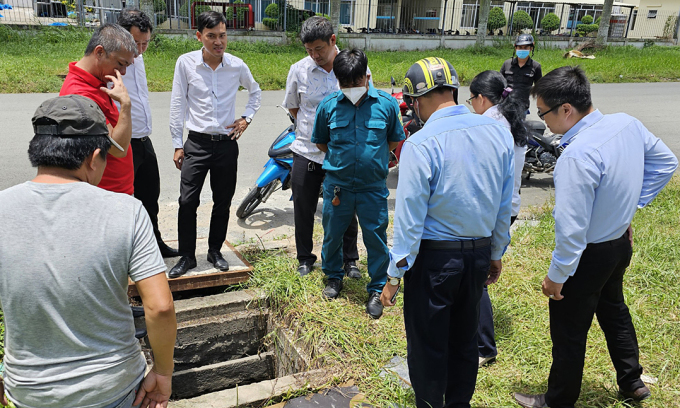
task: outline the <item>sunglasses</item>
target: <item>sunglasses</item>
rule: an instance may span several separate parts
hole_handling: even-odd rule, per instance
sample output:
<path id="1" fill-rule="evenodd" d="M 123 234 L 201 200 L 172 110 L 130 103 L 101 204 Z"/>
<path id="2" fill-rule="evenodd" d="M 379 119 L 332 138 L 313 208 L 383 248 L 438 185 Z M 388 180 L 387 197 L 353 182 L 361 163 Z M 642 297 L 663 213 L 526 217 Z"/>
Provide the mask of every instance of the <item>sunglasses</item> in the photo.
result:
<path id="1" fill-rule="evenodd" d="M 539 110 L 537 112 L 538 117 L 542 120 L 544 120 L 544 116 L 549 113 L 560 107 L 564 103 L 559 103 L 561 104 L 556 105 L 550 109 L 545 112 L 541 113 L 539 108 Z"/>

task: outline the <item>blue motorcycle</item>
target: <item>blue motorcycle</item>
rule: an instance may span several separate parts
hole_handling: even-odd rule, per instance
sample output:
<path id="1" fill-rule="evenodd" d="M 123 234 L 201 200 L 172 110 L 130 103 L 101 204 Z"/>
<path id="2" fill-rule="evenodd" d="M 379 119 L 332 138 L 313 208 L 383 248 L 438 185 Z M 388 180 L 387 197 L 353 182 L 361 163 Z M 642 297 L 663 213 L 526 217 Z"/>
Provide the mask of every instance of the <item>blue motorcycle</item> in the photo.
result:
<path id="1" fill-rule="evenodd" d="M 261 203 L 265 203 L 272 193 L 280 189 L 286 190 L 291 188 L 291 173 L 293 162 L 293 153 L 290 147 L 295 138 L 295 118 L 284 108 L 279 106 L 285 111 L 293 124 L 284 130 L 275 140 L 270 147 L 268 153 L 269 159 L 265 165 L 263 171 L 256 181 L 255 187 L 250 190 L 237 209 L 236 214 L 238 218 L 244 219 L 250 215 Z"/>

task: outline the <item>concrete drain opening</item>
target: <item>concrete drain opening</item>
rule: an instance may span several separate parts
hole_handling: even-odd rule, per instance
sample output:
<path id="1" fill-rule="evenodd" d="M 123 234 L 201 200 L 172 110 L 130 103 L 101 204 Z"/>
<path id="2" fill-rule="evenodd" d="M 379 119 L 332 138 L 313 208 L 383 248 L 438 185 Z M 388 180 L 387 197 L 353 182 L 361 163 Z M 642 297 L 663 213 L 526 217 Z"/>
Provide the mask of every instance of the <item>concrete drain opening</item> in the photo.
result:
<path id="1" fill-rule="evenodd" d="M 178 329 L 174 357 L 173 392 L 171 406 L 175 408 L 202 407 L 222 408 L 259 406 L 272 399 L 308 388 L 317 388 L 326 382 L 325 370 L 310 370 L 310 354 L 296 343 L 290 330 L 277 326 L 269 312 L 268 300 L 261 292 L 249 290 L 175 300 Z"/>

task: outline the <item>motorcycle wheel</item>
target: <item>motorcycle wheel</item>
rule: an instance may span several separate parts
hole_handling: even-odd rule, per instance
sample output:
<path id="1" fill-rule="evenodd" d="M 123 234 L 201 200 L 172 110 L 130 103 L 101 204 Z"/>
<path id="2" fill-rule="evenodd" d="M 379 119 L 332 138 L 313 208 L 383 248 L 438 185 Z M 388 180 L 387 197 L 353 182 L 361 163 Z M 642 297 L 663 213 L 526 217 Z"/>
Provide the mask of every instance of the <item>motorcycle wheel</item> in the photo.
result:
<path id="1" fill-rule="evenodd" d="M 262 187 L 256 187 L 250 190 L 249 192 L 243 200 L 236 211 L 236 216 L 241 219 L 244 219 L 250 215 L 257 207 L 260 204 L 267 199 L 276 188 L 279 180 L 277 179 Z"/>

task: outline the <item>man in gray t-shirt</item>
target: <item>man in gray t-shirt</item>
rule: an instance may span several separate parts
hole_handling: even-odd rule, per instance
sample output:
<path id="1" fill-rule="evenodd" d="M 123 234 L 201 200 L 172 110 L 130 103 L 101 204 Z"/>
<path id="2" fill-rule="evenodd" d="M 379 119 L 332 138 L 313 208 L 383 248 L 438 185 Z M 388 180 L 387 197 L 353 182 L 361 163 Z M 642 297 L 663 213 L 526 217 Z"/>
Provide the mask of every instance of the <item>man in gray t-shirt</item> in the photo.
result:
<path id="1" fill-rule="evenodd" d="M 165 408 L 170 395 L 176 325 L 172 298 L 164 272 L 166 268 L 155 240 L 148 215 L 139 201 L 127 195 L 109 192 L 96 187 L 106 164 L 105 153 L 110 146 L 104 115 L 94 102 L 82 96 L 72 95 L 48 100 L 41 105 L 33 119 L 35 135 L 30 144 L 29 157 L 38 174 L 33 180 L 0 192 L 0 300 L 5 320 L 4 392 L 17 407 L 129 407 L 156 403 Z M 152 371 L 144 378 L 146 364 L 135 336 L 134 322 L 127 297 L 128 279 L 135 281 L 145 307 L 148 334 L 155 360 Z"/>

